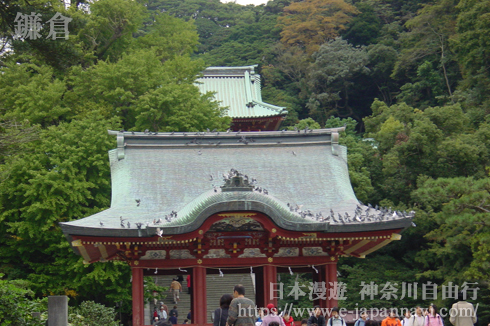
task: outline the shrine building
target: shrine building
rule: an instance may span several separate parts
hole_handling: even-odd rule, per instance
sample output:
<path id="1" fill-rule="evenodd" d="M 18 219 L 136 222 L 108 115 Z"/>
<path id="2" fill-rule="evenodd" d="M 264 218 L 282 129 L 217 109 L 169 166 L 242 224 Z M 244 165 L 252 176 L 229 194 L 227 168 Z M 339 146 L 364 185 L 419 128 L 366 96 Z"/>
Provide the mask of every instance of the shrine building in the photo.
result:
<path id="1" fill-rule="evenodd" d="M 207 302 L 206 274 L 219 272 L 255 272 L 255 296 L 257 306 L 264 307 L 270 302 L 277 304 L 277 297 L 273 294 L 278 273 L 316 269 L 314 280 L 330 287 L 337 282 L 337 263 L 340 257 L 352 256 L 362 258 L 401 237 L 400 233 L 412 223 L 413 214 L 362 204 L 357 200 L 350 182 L 347 163 L 347 148 L 339 144 L 339 134 L 344 128 L 291 131 L 174 133 L 110 132 L 117 140 L 117 147 L 109 152 L 112 182 L 112 195 L 110 208 L 88 217 L 61 224 L 61 228 L 77 254 L 81 255 L 86 263 L 120 260 L 127 262 L 132 272 L 133 326 L 144 326 L 143 275 L 178 274 L 180 269 L 185 269 L 192 276 L 192 324 L 203 325 L 208 324 L 207 311 L 216 309 L 216 302 Z M 332 307 L 337 305 L 336 299 L 314 301 L 321 307 Z M 223 289 L 224 293 L 232 293 L 232 289 Z"/>
<path id="2" fill-rule="evenodd" d="M 228 114 L 232 119 L 232 123 L 230 128 L 234 131 L 273 131 L 277 130 L 287 114 L 287 110 L 285 108 L 262 102 L 261 85 L 260 75 L 254 72 L 257 65 L 252 66 L 234 67 L 210 67 L 204 70 L 202 76 L 196 80 L 196 84 L 202 93 L 211 92 L 216 92 L 214 99 L 220 102 L 220 106 L 228 108 Z"/>

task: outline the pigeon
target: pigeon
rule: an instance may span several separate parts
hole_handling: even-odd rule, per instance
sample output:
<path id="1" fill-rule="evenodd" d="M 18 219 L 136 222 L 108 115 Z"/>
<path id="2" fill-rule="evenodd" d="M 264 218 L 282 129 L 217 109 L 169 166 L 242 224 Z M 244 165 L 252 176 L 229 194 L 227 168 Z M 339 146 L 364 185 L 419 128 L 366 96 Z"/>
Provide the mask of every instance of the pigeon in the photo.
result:
<path id="1" fill-rule="evenodd" d="M 213 181 L 213 176 L 211 175 L 209 175 L 210 179 L 209 181 Z"/>
<path id="2" fill-rule="evenodd" d="M 121 215 L 120 218 L 121 223 L 122 223 L 127 219 L 123 219 Z"/>
<path id="3" fill-rule="evenodd" d="M 100 221 L 101 222 L 99 222 L 101 227 L 105 225 Z"/>
<path id="4" fill-rule="evenodd" d="M 342 224 L 345 224 L 345 222 L 340 213 L 338 213 L 338 218 L 341 223 L 342 221 Z"/>
<path id="5" fill-rule="evenodd" d="M 202 153 L 200 149 L 198 152 L 198 155 L 202 155 Z"/>
<path id="6" fill-rule="evenodd" d="M 122 223 L 122 220 L 120 224 L 122 228 L 125 228 L 125 226 L 123 222 Z"/>
<path id="7" fill-rule="evenodd" d="M 414 227 L 418 226 L 413 222 L 411 222 L 412 226 Z"/>
<path id="8" fill-rule="evenodd" d="M 149 133 L 149 129 L 145 129 L 144 134 L 148 134 Z"/>
<path id="9" fill-rule="evenodd" d="M 263 193 L 266 195 L 268 195 L 268 191 L 265 189 L 263 189 Z"/>
<path id="10" fill-rule="evenodd" d="M 140 229 L 141 229 L 141 228 L 143 224 L 144 223 L 136 223 L 137 228 Z"/>
<path id="11" fill-rule="evenodd" d="M 129 220 L 127 223 L 127 227 L 130 228 L 131 226 Z"/>
<path id="12" fill-rule="evenodd" d="M 227 131 L 225 132 L 230 133 L 231 131 L 231 129 L 227 129 Z"/>
<path id="13" fill-rule="evenodd" d="M 157 228 L 156 233 L 159 237 L 162 237 L 163 233 L 163 232 L 164 231 L 159 228 Z"/>
<path id="14" fill-rule="evenodd" d="M 137 204 L 136 206 L 139 207 L 140 205 L 141 200 L 139 199 L 135 199 L 135 200 Z"/>

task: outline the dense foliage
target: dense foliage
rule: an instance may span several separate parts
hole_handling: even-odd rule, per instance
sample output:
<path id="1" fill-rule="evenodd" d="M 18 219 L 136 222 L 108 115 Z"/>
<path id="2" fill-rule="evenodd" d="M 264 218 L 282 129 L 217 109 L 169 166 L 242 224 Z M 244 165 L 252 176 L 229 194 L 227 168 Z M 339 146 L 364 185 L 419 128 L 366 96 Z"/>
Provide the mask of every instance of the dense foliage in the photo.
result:
<path id="1" fill-rule="evenodd" d="M 130 298 L 128 267 L 115 263 L 84 265 L 80 257 L 74 255 L 56 223 L 78 219 L 108 207 L 110 195 L 110 181 L 107 150 L 116 146 L 105 130 L 199 131 L 208 128 L 226 129 L 231 121 L 209 94 L 200 94 L 193 82 L 204 66 L 257 64 L 263 80 L 264 101 L 288 107 L 289 113 L 283 128 L 349 126 L 340 140 L 347 146 L 351 181 L 359 200 L 402 210 L 416 210 L 415 228 L 407 229 L 402 239 L 362 260 L 345 257 L 339 265 L 340 279 L 348 284 L 348 299 L 340 304 L 351 309 L 358 299 L 360 282 L 434 282 L 438 284 L 479 282 L 480 324 L 490 323 L 489 291 L 490 231 L 490 186 L 489 181 L 490 137 L 490 40 L 490 3 L 482 0 L 274 0 L 260 6 L 243 6 L 211 0 L 100 0 L 89 4 L 79 0 L 66 9 L 60 2 L 14 0 L 0 3 L 0 39 L 3 43 L 0 68 L 0 272 L 5 274 L 2 286 L 13 288 L 5 306 L 21 305 L 25 297 L 67 293 L 75 304 L 88 299 L 110 305 L 121 302 L 127 312 Z M 69 39 L 47 40 L 48 30 L 42 29 L 37 40 L 14 38 L 16 13 L 39 13 L 45 22 L 57 12 L 71 18 Z M 367 300 L 365 306 L 411 306 L 422 301 L 408 300 Z M 438 298 L 440 306 L 449 306 L 453 300 Z M 283 278 L 293 284 L 295 277 Z"/>

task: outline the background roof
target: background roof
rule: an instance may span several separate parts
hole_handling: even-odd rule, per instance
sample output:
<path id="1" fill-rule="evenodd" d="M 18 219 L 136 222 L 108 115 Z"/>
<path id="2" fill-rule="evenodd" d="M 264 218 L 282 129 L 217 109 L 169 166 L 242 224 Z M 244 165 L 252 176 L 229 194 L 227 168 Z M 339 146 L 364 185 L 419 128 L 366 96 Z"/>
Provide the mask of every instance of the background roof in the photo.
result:
<path id="1" fill-rule="evenodd" d="M 266 103 L 262 101 L 260 75 L 256 74 L 254 70 L 255 66 L 245 66 L 243 67 L 209 67 L 203 73 L 203 77 L 197 79 L 197 85 L 202 93 L 211 92 L 216 92 L 215 99 L 220 102 L 222 107 L 228 107 L 228 115 L 233 118 L 252 118 L 276 116 L 288 114 L 285 108 Z"/>

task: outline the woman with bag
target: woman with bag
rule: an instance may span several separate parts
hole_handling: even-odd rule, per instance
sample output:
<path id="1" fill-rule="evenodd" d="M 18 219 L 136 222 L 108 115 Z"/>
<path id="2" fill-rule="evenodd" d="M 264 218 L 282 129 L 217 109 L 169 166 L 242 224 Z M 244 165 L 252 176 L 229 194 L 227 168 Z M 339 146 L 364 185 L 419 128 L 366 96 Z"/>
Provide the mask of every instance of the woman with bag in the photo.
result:
<path id="1" fill-rule="evenodd" d="M 216 309 L 214 313 L 214 315 L 213 326 L 226 326 L 226 324 L 228 317 L 228 311 L 230 304 L 234 297 L 230 294 L 224 294 L 220 299 L 220 308 Z"/>

